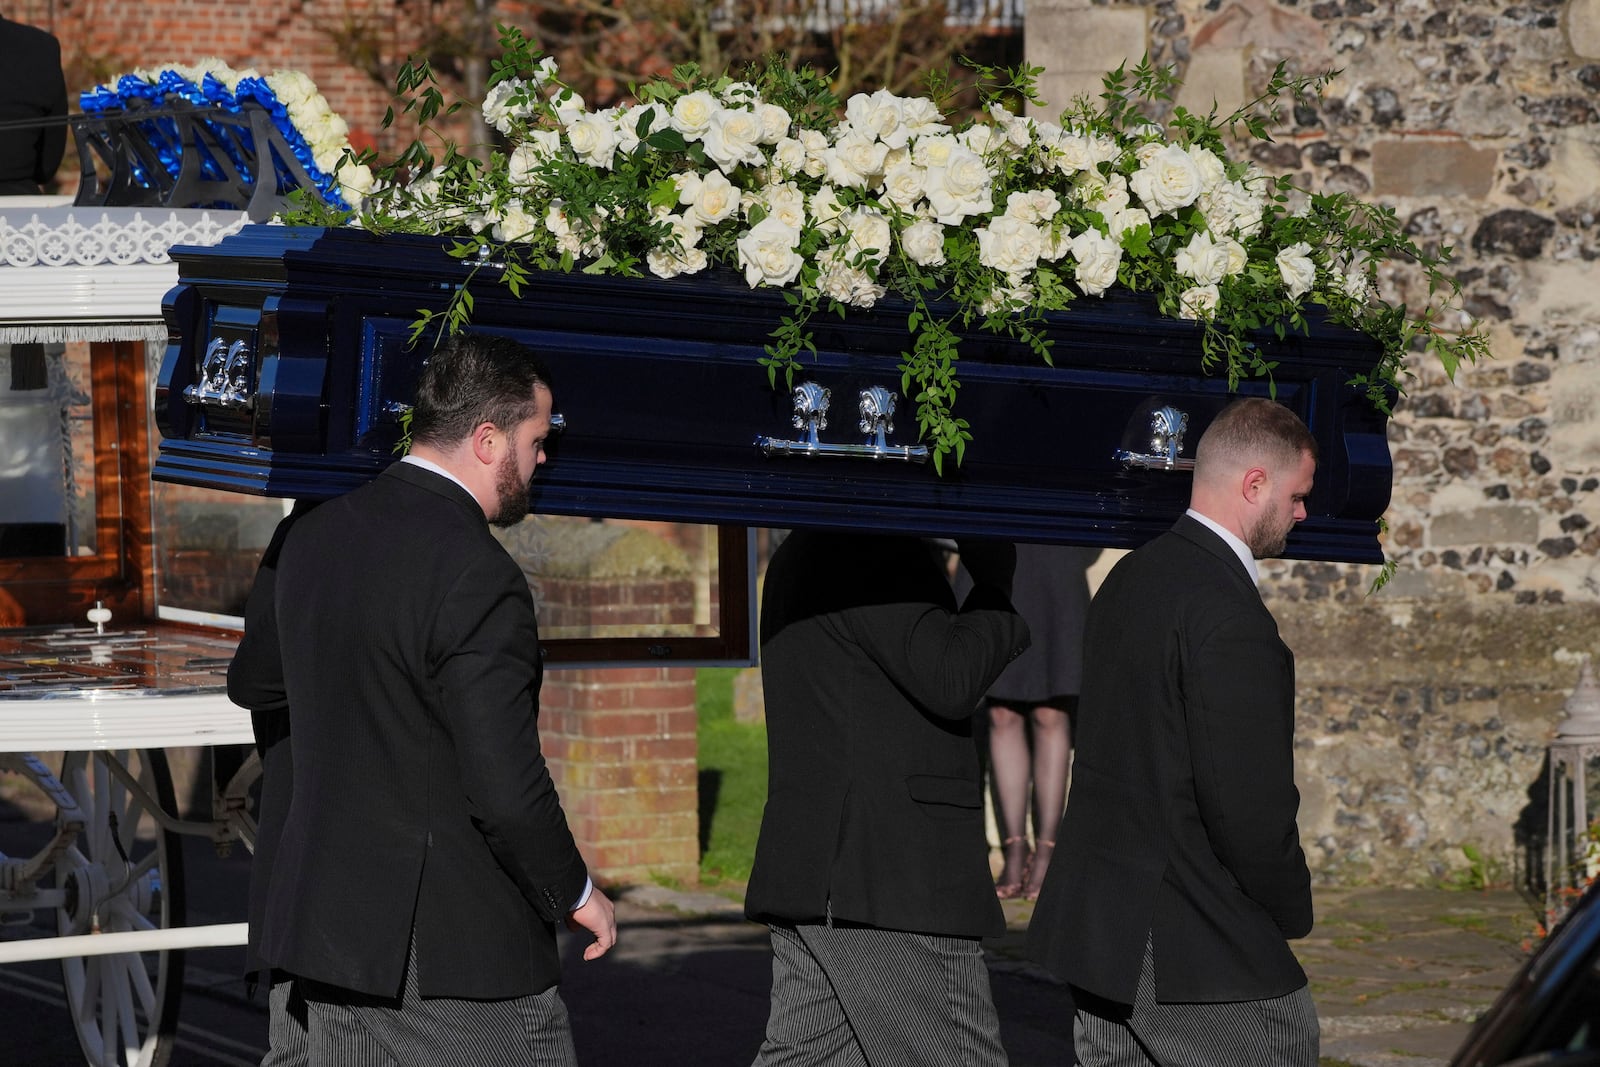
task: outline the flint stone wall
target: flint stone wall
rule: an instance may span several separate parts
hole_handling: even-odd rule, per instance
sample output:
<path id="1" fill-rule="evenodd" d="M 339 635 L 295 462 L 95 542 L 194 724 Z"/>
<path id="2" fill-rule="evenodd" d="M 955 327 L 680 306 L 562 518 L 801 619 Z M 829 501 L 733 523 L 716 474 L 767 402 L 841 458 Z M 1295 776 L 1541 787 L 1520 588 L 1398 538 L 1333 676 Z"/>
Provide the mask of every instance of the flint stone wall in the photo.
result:
<path id="1" fill-rule="evenodd" d="M 1186 76 L 1179 104 L 1224 114 L 1259 91 L 1280 59 L 1301 72 L 1342 69 L 1319 105 L 1293 108 L 1268 142 L 1248 150 L 1263 167 L 1321 191 L 1347 190 L 1393 208 L 1413 239 L 1431 249 L 1451 247 L 1467 310 L 1488 328 L 1493 358 L 1447 379 L 1432 356 L 1420 355 L 1389 434 L 1397 471 L 1385 550 L 1399 567 L 1395 580 L 1375 597 L 1364 594 L 1377 568 L 1280 562 L 1265 568 L 1268 600 L 1297 656 L 1300 683 L 1297 719 L 1304 844 L 1319 878 L 1326 883 L 1427 884 L 1468 868 L 1464 845 L 1481 851 L 1495 872 L 1524 867 L 1543 839 L 1544 753 L 1584 655 L 1600 651 L 1600 265 L 1600 0 L 1297 0 L 1182 0 L 1136 5 L 1072 0 L 1031 0 L 1027 59 L 1046 68 L 1047 113 L 1098 87 L 1099 72 L 1147 52 Z M 1398 263 L 1383 271 L 1387 295 L 1415 304 L 1425 298 L 1416 271 Z"/>

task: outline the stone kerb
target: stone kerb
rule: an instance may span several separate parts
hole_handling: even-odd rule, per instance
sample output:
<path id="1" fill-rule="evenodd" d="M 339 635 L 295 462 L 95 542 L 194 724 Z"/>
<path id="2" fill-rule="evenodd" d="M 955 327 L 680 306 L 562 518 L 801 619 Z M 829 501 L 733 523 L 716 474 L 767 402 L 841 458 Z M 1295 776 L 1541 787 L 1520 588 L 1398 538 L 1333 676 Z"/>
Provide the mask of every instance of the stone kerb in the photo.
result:
<path id="1" fill-rule="evenodd" d="M 693 883 L 698 871 L 697 724 L 693 668 L 647 667 L 619 669 L 546 669 L 541 697 L 540 731 L 545 754 L 579 846 L 598 878 L 608 884 L 646 883 L 658 875 Z M 549 636 L 633 635 L 692 632 L 695 585 L 684 553 L 648 530 L 582 521 L 544 520 L 549 524 L 538 581 L 541 632 Z"/>

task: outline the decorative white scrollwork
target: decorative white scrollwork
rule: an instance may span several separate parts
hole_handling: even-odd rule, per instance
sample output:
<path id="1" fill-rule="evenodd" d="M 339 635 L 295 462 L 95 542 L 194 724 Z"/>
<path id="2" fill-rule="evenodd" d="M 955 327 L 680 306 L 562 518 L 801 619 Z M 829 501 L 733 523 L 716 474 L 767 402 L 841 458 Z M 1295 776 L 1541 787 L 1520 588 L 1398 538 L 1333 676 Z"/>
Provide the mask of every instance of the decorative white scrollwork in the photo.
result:
<path id="1" fill-rule="evenodd" d="M 7 215 L 0 214 L 0 260 L 11 267 L 125 265 L 139 263 L 168 264 L 170 248 L 176 244 L 210 245 L 241 229 L 248 219 L 244 213 L 221 212 L 216 218 L 209 211 L 158 212 L 134 211 L 130 219 L 125 213 L 108 210 L 79 209 L 75 211 L 46 210 L 31 212 L 28 221 L 16 226 Z"/>

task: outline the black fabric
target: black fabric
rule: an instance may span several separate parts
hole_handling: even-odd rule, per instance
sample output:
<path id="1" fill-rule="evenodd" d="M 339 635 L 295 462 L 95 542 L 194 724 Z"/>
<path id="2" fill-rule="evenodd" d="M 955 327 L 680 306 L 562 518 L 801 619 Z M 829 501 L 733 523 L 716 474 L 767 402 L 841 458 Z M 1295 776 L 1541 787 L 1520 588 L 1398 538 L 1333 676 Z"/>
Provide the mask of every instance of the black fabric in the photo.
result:
<path id="1" fill-rule="evenodd" d="M 37 126 L 17 125 L 25 121 L 67 116 L 67 98 L 58 40 L 46 31 L 0 18 L 0 125 L 0 185 L 0 195 L 36 195 L 54 175 L 62 160 L 66 143 L 66 124 L 53 122 Z"/>
<path id="2" fill-rule="evenodd" d="M 519 567 L 492 536 L 477 503 L 455 483 L 413 465 L 398 462 L 368 485 L 322 505 L 297 522 L 284 543 L 274 581 L 276 661 L 264 639 L 230 671 L 230 697 L 252 709 L 288 708 L 293 786 L 271 867 L 257 944 L 264 962 L 299 976 L 375 996 L 399 995 L 414 917 L 422 995 L 499 999 L 541 992 L 560 979 L 554 931 L 583 890 L 587 877 L 540 750 L 537 721 L 541 667 L 532 597 Z"/>
<path id="3" fill-rule="evenodd" d="M 1306 935 L 1312 926 L 1311 884 L 1296 825 L 1299 796 L 1293 781 L 1294 660 L 1239 559 L 1218 536 L 1187 515 L 1170 531 L 1117 563 L 1089 608 L 1071 795 L 1058 840 L 1064 862 L 1052 864 L 1029 929 L 1029 952 L 1062 979 L 1101 997 L 1131 1003 L 1147 938 L 1155 944 L 1156 996 L 1162 1002 L 1268 999 L 1295 991 L 1307 981 L 1285 940 Z"/>
<path id="4" fill-rule="evenodd" d="M 976 751 L 972 739 L 972 710 L 1002 668 L 1028 644 L 1027 627 L 998 587 L 979 583 L 958 607 L 940 562 L 918 539 L 797 530 L 776 550 L 766 574 L 761 615 L 761 653 L 769 742 L 769 790 L 746 902 L 747 915 L 762 921 L 816 921 L 825 915 L 887 929 L 957 936 L 1001 934 L 1005 925 L 989 875 Z"/>

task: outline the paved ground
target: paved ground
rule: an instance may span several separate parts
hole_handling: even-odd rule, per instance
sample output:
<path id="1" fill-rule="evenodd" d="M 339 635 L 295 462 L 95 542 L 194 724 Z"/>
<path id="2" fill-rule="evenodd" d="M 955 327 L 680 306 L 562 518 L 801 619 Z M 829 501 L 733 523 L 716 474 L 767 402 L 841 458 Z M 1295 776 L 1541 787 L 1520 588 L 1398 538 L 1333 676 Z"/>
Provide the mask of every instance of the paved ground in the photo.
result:
<path id="1" fill-rule="evenodd" d="M 1520 966 L 1535 919 L 1533 905 L 1512 891 L 1388 890 L 1323 890 L 1316 892 L 1317 928 L 1295 947 L 1309 975 L 1322 1024 L 1324 1067 L 1444 1067 L 1470 1028 Z M 707 1036 L 704 1063 L 743 1063 L 759 1040 L 768 960 L 760 929 L 740 922 L 738 905 L 724 897 L 647 887 L 625 893 L 619 914 L 627 923 L 617 965 L 650 977 L 627 995 L 641 1007 L 640 1021 L 664 1017 L 647 1006 L 662 999 L 684 1001 L 687 993 L 719 1004 L 719 1015 L 686 1020 L 686 1030 Z M 1013 1067 L 1071 1064 L 1067 991 L 1024 957 L 1023 945 L 1032 904 L 1007 902 L 1008 933 L 989 946 L 996 1001 Z M 585 988 L 609 999 L 618 992 L 617 974 L 585 974 L 581 965 L 569 967 L 566 987 L 578 1027 L 597 1063 L 626 1062 L 625 1050 L 646 1047 L 627 1027 L 595 1028 L 586 1017 L 598 1009 Z M 694 1015 L 691 999 L 681 1010 Z"/>

